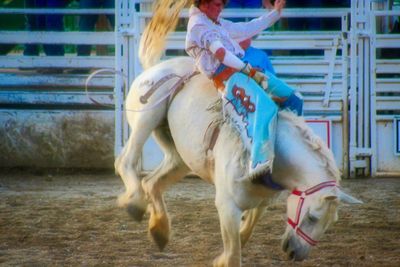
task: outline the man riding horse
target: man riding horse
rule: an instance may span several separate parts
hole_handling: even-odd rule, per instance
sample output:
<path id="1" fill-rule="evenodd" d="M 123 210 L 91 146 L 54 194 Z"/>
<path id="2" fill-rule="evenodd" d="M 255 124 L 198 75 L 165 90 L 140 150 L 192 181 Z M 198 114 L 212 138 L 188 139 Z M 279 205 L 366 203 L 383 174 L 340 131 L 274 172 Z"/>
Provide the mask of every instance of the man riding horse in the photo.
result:
<path id="1" fill-rule="evenodd" d="M 293 191 L 287 202 L 288 222 L 281 246 L 291 260 L 304 260 L 311 249 L 337 217 L 337 207 L 340 201 L 348 203 L 361 203 L 356 199 L 346 194 L 339 188 L 340 176 L 333 154 L 322 140 L 315 135 L 303 119 L 292 112 L 281 111 L 276 120 L 278 107 L 287 107 L 301 114 L 302 101 L 291 88 L 271 74 L 251 67 L 248 52 L 239 47 L 239 42 L 252 37 L 277 20 L 284 4 L 284 0 L 276 0 L 275 10 L 248 23 L 236 24 L 218 18 L 225 2 L 221 0 L 200 0 L 192 7 L 188 30 L 187 51 L 194 58 L 180 57 L 157 63 L 161 57 L 168 32 L 174 29 L 182 9 L 189 0 L 158 0 L 153 17 L 142 34 L 139 49 L 139 58 L 145 69 L 133 82 L 126 99 L 126 117 L 131 130 L 128 140 L 115 162 L 116 171 L 120 174 L 126 189 L 118 198 L 119 205 L 126 208 L 135 220 L 140 221 L 145 213 L 149 212 L 148 230 L 153 239 L 162 251 L 170 239 L 171 225 L 163 195 L 166 190 L 189 173 L 194 173 L 215 186 L 215 203 L 218 213 L 224 250 L 214 261 L 214 266 L 241 266 L 241 253 L 266 205 L 280 194 L 268 185 L 275 151 L 273 178 L 284 189 Z M 151 172 L 142 177 L 140 160 L 143 147 L 151 133 L 164 154 L 163 161 Z M 229 119 L 221 122 L 222 114 L 218 112 L 218 105 L 210 106 L 221 98 L 205 75 L 195 75 L 192 68 L 197 62 L 197 68 L 216 83 L 224 103 L 224 113 Z M 212 146 L 207 144 L 207 132 L 217 123 L 218 130 Z M 243 139 L 232 129 L 232 124 L 238 127 Z M 271 96 L 281 100 L 273 102 Z M 259 186 L 258 180 L 267 186 Z"/>
<path id="2" fill-rule="evenodd" d="M 261 68 L 257 62 L 257 49 L 247 49 L 250 39 L 275 23 L 280 17 L 281 12 L 285 4 L 285 0 L 276 0 L 273 10 L 248 22 L 233 22 L 220 18 L 220 14 L 228 0 L 195 0 L 194 5 L 190 8 L 186 40 L 186 52 L 195 59 L 197 69 L 213 81 L 223 100 L 224 113 L 238 130 L 247 149 L 250 153 L 249 168 L 252 181 L 265 183 L 271 179 L 274 151 L 274 141 L 277 116 L 279 108 L 287 108 L 301 116 L 302 112 L 303 102 L 301 95 L 269 71 Z"/>

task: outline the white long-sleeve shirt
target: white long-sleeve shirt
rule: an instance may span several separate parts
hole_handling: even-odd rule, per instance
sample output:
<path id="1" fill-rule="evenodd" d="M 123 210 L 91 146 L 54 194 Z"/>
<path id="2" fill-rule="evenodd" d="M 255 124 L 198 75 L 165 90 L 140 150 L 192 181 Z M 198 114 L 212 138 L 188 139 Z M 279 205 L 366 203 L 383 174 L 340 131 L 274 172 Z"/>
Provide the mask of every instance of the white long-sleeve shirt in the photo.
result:
<path id="1" fill-rule="evenodd" d="M 199 70 L 211 79 L 214 73 L 221 63 L 212 53 L 209 49 L 210 44 L 214 41 L 220 41 L 225 48 L 240 58 L 244 56 L 244 50 L 240 47 L 239 43 L 244 40 L 248 39 L 258 34 L 272 25 L 280 18 L 278 11 L 274 10 L 248 22 L 239 22 L 235 23 L 231 21 L 220 18 L 217 23 L 215 23 L 196 7 L 192 6 L 189 11 L 189 19 L 186 38 L 185 49 L 188 54 L 195 59 L 196 65 Z"/>

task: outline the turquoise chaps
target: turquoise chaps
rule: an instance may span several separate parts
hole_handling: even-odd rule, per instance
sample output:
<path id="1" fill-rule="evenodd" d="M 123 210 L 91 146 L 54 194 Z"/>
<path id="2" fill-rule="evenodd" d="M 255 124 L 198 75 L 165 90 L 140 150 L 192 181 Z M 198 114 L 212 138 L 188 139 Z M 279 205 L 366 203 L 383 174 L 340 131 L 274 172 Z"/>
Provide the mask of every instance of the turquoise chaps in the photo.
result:
<path id="1" fill-rule="evenodd" d="M 268 82 L 269 86 L 266 92 L 252 79 L 242 73 L 234 73 L 225 83 L 225 89 L 223 94 L 224 114 L 238 131 L 245 147 L 250 154 L 248 166 L 250 175 L 255 176 L 262 174 L 271 175 L 274 156 L 274 149 L 278 109 L 289 109 L 301 116 L 303 103 L 301 96 L 297 93 L 285 83 L 277 78 L 274 74 L 267 73 L 269 78 Z M 274 101 L 273 98 L 284 99 L 280 102 Z"/>

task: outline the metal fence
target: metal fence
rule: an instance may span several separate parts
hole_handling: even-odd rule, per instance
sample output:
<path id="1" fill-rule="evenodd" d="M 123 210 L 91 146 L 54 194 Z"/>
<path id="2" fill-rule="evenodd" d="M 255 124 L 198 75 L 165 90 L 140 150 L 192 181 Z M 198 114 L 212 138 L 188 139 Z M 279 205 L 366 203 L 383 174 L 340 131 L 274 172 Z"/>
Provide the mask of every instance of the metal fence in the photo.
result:
<path id="1" fill-rule="evenodd" d="M 16 47 L 8 53 L 0 56 L 0 140 L 1 146 L 0 167 L 36 167 L 57 168 L 61 167 L 84 168 L 111 168 L 113 161 L 114 125 L 114 74 L 105 74 L 97 76 L 89 83 L 90 99 L 85 91 L 85 82 L 91 70 L 101 68 L 115 68 L 115 55 L 100 55 L 93 53 L 87 56 L 78 56 L 74 50 L 62 56 L 49 56 L 42 52 L 34 56 L 22 55 L 26 44 L 49 45 L 57 44 L 72 47 L 79 45 L 107 45 L 114 49 L 115 41 L 114 29 L 99 32 L 65 31 L 28 31 L 22 28 L 18 30 L 0 30 L 0 46 L 4 47 L 12 44 Z M 114 9 L 96 9 L 62 8 L 58 9 L 40 8 L 0 8 L 0 18 L 16 16 L 20 19 L 31 15 L 51 15 L 74 16 L 77 20 L 80 15 L 95 14 L 114 14 Z"/>
<path id="2" fill-rule="evenodd" d="M 0 55 L 0 94 L 1 146 L 4 152 L 0 161 L 5 166 L 22 165 L 68 167 L 112 167 L 114 154 L 118 154 L 130 132 L 124 117 L 124 99 L 128 89 L 122 77 L 104 73 L 94 78 L 89 85 L 90 99 L 84 89 L 88 74 L 71 73 L 67 71 L 75 68 L 91 70 L 102 68 L 112 68 L 125 74 L 128 86 L 142 70 L 136 54 L 141 34 L 152 15 L 151 6 L 153 1 L 115 0 L 115 9 L 20 9 L 16 8 L 0 9 L 0 15 L 58 14 L 79 16 L 86 14 L 115 14 L 115 31 L 95 32 L 68 31 L 60 32 L 0 30 L 0 45 L 19 44 L 55 44 L 73 46 L 84 44 L 113 46 L 114 55 L 103 55 L 77 56 L 75 52 L 61 56 L 23 56 L 21 49 L 7 55 Z M 272 62 L 278 75 L 292 86 L 299 89 L 305 97 L 305 115 L 309 123 L 330 145 L 345 177 L 364 176 L 394 176 L 400 174 L 400 55 L 400 34 L 392 27 L 400 15 L 400 10 L 389 6 L 390 1 L 354 0 L 348 8 L 285 9 L 280 23 L 272 29 L 261 34 L 252 42 L 254 46 L 270 51 Z M 185 33 L 184 22 L 189 13 L 184 9 L 179 31 L 172 33 L 168 38 L 165 58 L 183 53 Z M 337 28 L 294 31 L 290 29 L 290 19 L 299 18 L 314 18 L 322 22 L 334 20 L 337 24 Z M 151 139 L 145 146 L 143 157 L 143 169 L 153 169 L 163 156 Z M 223 16 L 230 18 L 250 18 L 258 16 L 265 11 L 261 9 L 248 9 L 240 10 L 225 9 Z M 63 73 L 49 74 L 38 72 L 42 68 L 64 69 Z"/>

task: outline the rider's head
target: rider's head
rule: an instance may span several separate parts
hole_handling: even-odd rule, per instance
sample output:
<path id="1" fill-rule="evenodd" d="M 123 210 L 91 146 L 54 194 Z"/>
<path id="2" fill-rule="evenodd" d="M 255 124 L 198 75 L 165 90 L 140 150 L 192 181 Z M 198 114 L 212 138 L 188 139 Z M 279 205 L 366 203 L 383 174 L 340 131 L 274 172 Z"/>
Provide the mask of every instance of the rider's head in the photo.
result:
<path id="1" fill-rule="evenodd" d="M 222 11 L 228 0 L 194 0 L 194 5 L 200 9 L 208 18 L 214 21 L 217 21 L 219 16 Z"/>
<path id="2" fill-rule="evenodd" d="M 194 0 L 194 5 L 197 7 L 201 6 L 200 5 L 200 4 L 213 2 L 213 0 Z M 228 2 L 228 0 L 222 0 L 223 5 L 225 6 Z"/>

